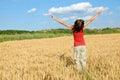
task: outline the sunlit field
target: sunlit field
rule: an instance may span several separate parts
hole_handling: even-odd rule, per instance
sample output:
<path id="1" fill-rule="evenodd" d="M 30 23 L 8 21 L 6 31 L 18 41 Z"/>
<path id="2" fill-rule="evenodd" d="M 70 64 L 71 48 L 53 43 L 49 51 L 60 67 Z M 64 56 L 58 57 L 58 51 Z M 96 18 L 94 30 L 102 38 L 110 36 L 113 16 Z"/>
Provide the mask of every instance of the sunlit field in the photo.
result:
<path id="1" fill-rule="evenodd" d="M 96 35 L 85 35 L 85 38 L 87 50 L 87 67 L 86 71 L 79 74 L 78 73 L 73 58 L 73 37 L 71 36 L 53 38 L 39 39 L 26 40 L 14 41 L 1 42 L 0 45 L 0 80 L 120 80 L 120 34 L 100 34 Z"/>

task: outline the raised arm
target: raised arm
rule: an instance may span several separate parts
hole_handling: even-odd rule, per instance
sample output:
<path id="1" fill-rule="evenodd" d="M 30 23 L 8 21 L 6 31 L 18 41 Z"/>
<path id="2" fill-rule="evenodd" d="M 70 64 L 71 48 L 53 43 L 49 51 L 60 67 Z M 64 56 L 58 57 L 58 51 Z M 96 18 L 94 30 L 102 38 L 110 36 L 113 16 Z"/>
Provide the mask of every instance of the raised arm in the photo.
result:
<path id="1" fill-rule="evenodd" d="M 59 19 L 52 14 L 51 16 L 54 20 L 67 27 L 71 29 L 73 28 L 73 26 Z"/>
<path id="2" fill-rule="evenodd" d="M 84 24 L 84 28 L 96 18 L 102 13 L 102 10 L 99 10 L 98 13 L 93 16 Z"/>

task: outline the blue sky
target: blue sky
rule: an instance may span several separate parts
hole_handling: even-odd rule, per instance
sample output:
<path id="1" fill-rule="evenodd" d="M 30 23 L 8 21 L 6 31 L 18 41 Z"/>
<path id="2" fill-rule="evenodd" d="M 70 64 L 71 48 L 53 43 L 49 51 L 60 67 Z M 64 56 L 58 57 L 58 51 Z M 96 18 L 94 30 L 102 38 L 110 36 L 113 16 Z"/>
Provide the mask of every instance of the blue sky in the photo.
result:
<path id="1" fill-rule="evenodd" d="M 85 20 L 86 21 L 93 15 L 97 12 L 98 9 L 103 9 L 104 11 L 99 17 L 86 27 L 91 28 L 96 28 L 115 27 L 120 27 L 120 0 L 0 0 L 0 30 L 6 30 L 10 29 L 19 30 L 34 30 L 49 29 L 62 28 L 66 28 L 53 20 L 49 15 L 51 13 L 55 15 L 60 19 L 61 19 L 70 24 L 74 24 L 74 21 L 79 18 L 81 18 Z"/>

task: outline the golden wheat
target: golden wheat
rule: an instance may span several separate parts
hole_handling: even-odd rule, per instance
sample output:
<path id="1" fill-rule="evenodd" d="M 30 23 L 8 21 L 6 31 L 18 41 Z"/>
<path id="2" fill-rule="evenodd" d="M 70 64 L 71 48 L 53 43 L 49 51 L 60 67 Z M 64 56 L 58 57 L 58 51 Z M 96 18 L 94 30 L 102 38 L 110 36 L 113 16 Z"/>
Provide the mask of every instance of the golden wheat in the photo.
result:
<path id="1" fill-rule="evenodd" d="M 87 68 L 86 72 L 79 74 L 78 73 L 76 69 L 76 66 L 73 61 L 73 38 L 72 36 L 64 37 L 41 39 L 26 40 L 18 41 L 12 41 L 4 42 L 0 43 L 0 80 L 120 80 L 120 34 L 106 34 L 104 35 L 85 35 L 86 44 L 87 48 Z"/>

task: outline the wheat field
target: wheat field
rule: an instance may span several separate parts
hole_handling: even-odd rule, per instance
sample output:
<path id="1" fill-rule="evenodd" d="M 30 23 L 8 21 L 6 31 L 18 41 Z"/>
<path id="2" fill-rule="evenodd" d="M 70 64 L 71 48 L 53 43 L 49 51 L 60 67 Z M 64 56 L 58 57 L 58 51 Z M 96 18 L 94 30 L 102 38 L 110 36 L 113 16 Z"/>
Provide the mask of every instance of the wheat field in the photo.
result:
<path id="1" fill-rule="evenodd" d="M 0 80 L 120 80 L 120 34 L 106 34 L 102 35 L 100 34 L 98 35 L 85 35 L 85 38 L 87 50 L 87 67 L 86 71 L 80 74 L 78 74 L 76 67 L 73 60 L 73 37 L 71 36 L 53 38 L 39 39 L 26 40 L 14 41 L 9 41 L 0 43 Z"/>

